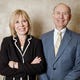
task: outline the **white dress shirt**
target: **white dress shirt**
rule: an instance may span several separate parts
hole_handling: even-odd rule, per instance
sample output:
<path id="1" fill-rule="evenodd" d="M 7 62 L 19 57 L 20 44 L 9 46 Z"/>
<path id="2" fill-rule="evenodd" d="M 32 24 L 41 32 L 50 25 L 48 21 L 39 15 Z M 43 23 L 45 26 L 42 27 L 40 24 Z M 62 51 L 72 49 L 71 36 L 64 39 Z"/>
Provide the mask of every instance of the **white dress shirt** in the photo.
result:
<path id="1" fill-rule="evenodd" d="M 63 33 L 62 34 L 62 40 L 63 38 L 63 37 L 66 31 L 66 28 L 65 28 L 60 31 L 58 31 L 55 27 L 54 32 L 54 38 L 53 36 L 54 42 L 54 47 L 55 45 L 58 37 L 57 34 L 59 32 Z"/>

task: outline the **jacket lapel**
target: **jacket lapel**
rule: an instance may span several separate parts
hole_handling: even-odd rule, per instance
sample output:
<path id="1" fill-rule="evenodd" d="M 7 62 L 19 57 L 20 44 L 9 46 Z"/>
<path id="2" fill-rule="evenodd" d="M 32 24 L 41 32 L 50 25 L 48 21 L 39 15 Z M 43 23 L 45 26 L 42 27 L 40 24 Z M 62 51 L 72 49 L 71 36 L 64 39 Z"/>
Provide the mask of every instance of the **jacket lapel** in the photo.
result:
<path id="1" fill-rule="evenodd" d="M 31 35 L 30 37 L 25 40 L 29 43 L 27 44 L 25 44 L 25 48 L 23 52 L 22 53 L 20 46 L 19 48 L 20 42 L 19 44 L 18 39 L 15 38 L 17 37 L 13 37 L 15 47 L 16 47 L 22 57 L 23 64 L 24 62 L 24 56 L 27 50 L 30 45 L 30 43 L 32 39 Z"/>
<path id="2" fill-rule="evenodd" d="M 47 42 L 48 46 L 48 51 L 47 49 L 48 53 L 47 55 L 49 59 L 49 64 L 50 62 L 53 66 L 53 64 L 55 60 L 55 56 L 54 52 L 55 54 L 54 47 L 54 38 L 53 40 L 54 34 L 54 29 L 51 33 L 50 31 L 50 36 L 49 34 Z M 53 63 L 52 64 L 52 62 L 53 62 Z"/>
<path id="3" fill-rule="evenodd" d="M 54 52 L 55 54 L 54 47 L 54 31 L 50 34 L 52 34 L 50 38 L 50 42 L 49 40 L 51 47 L 50 45 L 50 49 L 52 50 L 51 53 L 52 51 L 52 56 L 55 56 Z"/>
<path id="4" fill-rule="evenodd" d="M 63 38 L 61 42 L 60 48 L 59 49 L 54 63 L 60 58 L 66 48 L 66 47 L 69 43 L 71 39 L 71 35 L 69 30 L 67 28 Z"/>

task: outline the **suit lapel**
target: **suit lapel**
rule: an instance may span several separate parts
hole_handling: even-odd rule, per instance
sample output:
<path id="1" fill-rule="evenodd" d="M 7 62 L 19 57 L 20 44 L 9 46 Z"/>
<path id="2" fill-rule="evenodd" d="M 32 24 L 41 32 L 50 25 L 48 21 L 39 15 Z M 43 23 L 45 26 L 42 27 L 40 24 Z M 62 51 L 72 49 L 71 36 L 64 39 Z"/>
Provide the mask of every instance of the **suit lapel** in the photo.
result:
<path id="1" fill-rule="evenodd" d="M 50 62 L 48 63 L 51 63 L 53 66 L 52 61 L 54 64 L 55 59 L 55 55 L 54 52 L 55 54 L 54 47 L 54 42 L 53 38 L 54 34 L 54 29 L 52 32 L 51 31 L 47 41 L 48 47 L 48 51 L 47 49 L 48 53 L 49 54 L 47 54 Z"/>
<path id="2" fill-rule="evenodd" d="M 54 63 L 60 58 L 63 53 L 63 52 L 66 48 L 66 47 L 69 43 L 71 39 L 71 35 L 69 30 L 67 28 L 66 31 L 62 40 L 61 43 L 60 47 L 58 52 Z"/>
<path id="3" fill-rule="evenodd" d="M 50 43 L 51 47 L 50 47 L 52 51 L 51 50 L 52 55 L 51 56 L 55 57 L 55 56 L 54 52 L 55 54 L 54 47 L 54 30 L 53 33 L 52 32 Z"/>

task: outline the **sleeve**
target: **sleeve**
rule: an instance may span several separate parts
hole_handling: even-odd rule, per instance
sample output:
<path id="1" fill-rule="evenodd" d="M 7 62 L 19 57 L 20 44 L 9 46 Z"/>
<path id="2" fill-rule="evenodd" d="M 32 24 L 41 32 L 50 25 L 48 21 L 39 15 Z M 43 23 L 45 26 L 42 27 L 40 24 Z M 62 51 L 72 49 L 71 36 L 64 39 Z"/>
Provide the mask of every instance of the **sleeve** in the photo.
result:
<path id="1" fill-rule="evenodd" d="M 13 76 L 17 75 L 15 76 L 20 75 L 21 76 L 25 74 L 25 72 L 24 68 L 22 69 L 18 69 L 20 70 L 16 69 L 13 69 L 8 66 L 9 58 L 8 59 L 8 54 L 6 53 L 8 53 L 7 49 L 9 48 L 7 39 L 5 38 L 4 38 L 1 45 L 0 56 L 0 74 L 4 76 Z"/>
<path id="2" fill-rule="evenodd" d="M 44 73 L 46 70 L 46 63 L 43 51 L 43 48 L 41 40 L 36 42 L 38 43 L 34 45 L 37 46 L 35 48 L 35 52 L 36 56 L 34 57 L 38 56 L 41 57 L 41 62 L 37 64 L 34 64 L 26 63 L 22 65 L 23 64 L 19 64 L 19 67 L 22 68 L 24 67 L 27 73 L 27 74 L 32 75 Z M 34 52 L 33 53 L 34 55 Z"/>
<path id="3" fill-rule="evenodd" d="M 64 80 L 78 80 L 78 79 L 80 76 L 80 41 L 78 41 L 78 43 L 76 47 L 76 54 L 75 52 L 76 55 L 75 64 L 73 68 L 67 75 Z"/>
<path id="4" fill-rule="evenodd" d="M 42 73 L 39 77 L 39 80 L 49 80 L 47 74 L 45 72 L 43 75 Z"/>

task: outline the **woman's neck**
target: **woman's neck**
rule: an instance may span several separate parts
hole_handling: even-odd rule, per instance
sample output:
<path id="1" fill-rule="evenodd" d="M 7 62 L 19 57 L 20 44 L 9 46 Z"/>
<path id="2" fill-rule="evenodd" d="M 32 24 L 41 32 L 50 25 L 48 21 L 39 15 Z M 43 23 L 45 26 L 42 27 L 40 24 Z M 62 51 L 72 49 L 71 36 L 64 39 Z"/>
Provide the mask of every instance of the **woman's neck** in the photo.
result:
<path id="1" fill-rule="evenodd" d="M 24 46 L 27 35 L 23 35 L 25 36 L 19 36 L 18 35 L 21 46 Z"/>

